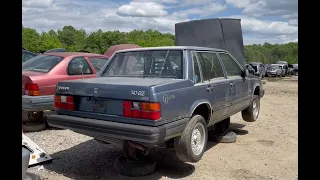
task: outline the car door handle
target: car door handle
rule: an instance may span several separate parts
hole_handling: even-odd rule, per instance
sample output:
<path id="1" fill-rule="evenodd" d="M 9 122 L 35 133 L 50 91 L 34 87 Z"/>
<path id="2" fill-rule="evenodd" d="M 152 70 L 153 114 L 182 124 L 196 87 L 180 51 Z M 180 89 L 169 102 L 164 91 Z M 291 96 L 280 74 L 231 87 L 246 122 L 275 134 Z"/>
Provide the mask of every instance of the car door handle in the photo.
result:
<path id="1" fill-rule="evenodd" d="M 235 84 L 232 82 L 230 84 L 231 87 L 234 87 Z"/>
<path id="2" fill-rule="evenodd" d="M 209 92 L 213 91 L 214 87 L 211 85 L 210 84 L 207 88 L 208 93 Z"/>

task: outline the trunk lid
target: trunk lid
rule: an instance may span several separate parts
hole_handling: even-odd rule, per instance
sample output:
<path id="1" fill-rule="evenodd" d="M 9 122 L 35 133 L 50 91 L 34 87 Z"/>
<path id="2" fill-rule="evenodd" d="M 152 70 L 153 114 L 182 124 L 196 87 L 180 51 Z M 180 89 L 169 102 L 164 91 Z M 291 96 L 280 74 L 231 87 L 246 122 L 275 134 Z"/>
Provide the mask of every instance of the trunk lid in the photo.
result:
<path id="1" fill-rule="evenodd" d="M 85 79 L 59 82 L 57 88 L 57 94 L 66 95 L 73 95 L 75 98 L 76 110 L 81 111 L 85 111 L 90 112 L 107 114 L 122 115 L 122 104 L 123 100 L 142 101 L 150 101 L 150 87 L 155 85 L 167 83 L 174 81 L 176 79 L 158 78 L 146 78 L 124 77 L 99 77 L 101 78 Z"/>

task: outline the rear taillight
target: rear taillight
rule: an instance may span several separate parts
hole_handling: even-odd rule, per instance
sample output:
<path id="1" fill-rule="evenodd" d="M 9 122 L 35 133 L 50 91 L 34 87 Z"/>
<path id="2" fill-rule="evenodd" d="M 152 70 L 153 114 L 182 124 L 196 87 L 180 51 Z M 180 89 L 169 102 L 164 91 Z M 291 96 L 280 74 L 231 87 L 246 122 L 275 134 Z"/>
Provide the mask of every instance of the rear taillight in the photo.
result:
<path id="1" fill-rule="evenodd" d="M 123 116 L 126 117 L 137 118 L 153 120 L 159 120 L 161 116 L 161 108 L 160 103 L 140 102 L 127 101 L 123 101 Z"/>
<path id="2" fill-rule="evenodd" d="M 40 94 L 39 88 L 37 84 L 33 84 L 27 83 L 25 87 L 25 95 L 34 96 L 39 96 Z"/>
<path id="3" fill-rule="evenodd" d="M 65 96 L 55 95 L 54 100 L 54 105 L 55 109 L 60 109 L 71 110 L 71 111 L 75 109 L 74 100 L 73 101 L 73 96 Z"/>

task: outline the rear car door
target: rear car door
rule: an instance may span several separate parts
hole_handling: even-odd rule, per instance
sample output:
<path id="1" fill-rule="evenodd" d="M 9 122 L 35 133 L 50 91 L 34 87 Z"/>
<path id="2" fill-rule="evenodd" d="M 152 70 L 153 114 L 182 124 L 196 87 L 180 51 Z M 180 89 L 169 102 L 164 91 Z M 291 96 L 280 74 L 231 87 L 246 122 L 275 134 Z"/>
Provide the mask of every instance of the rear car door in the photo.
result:
<path id="1" fill-rule="evenodd" d="M 210 101 L 212 114 L 210 124 L 224 117 L 227 113 L 226 108 L 229 104 L 228 98 L 230 90 L 230 86 L 222 67 L 221 63 L 218 58 L 217 54 L 214 52 L 204 52 L 198 51 L 200 52 L 194 52 L 198 64 L 194 67 L 200 66 L 199 67 L 201 73 L 202 81 L 196 85 L 201 87 L 202 91 L 206 94 L 206 98 Z"/>
<path id="2" fill-rule="evenodd" d="M 231 98 L 231 108 L 229 108 L 229 113 L 231 114 L 236 112 L 237 111 L 241 110 L 248 105 L 249 105 L 250 100 L 249 91 L 249 84 L 247 78 L 248 77 L 244 78 L 241 76 L 243 68 L 240 65 L 230 54 L 223 52 L 219 52 L 219 56 L 225 68 L 225 69 L 229 83 L 229 85 L 231 88 L 230 96 Z"/>
<path id="3" fill-rule="evenodd" d="M 95 70 L 91 68 L 90 64 L 87 61 L 85 57 L 74 57 L 69 63 L 67 69 L 68 80 L 77 79 L 93 78 L 96 77 Z"/>
<path id="4" fill-rule="evenodd" d="M 109 58 L 103 57 L 88 57 L 88 58 L 92 65 L 95 69 L 98 75 L 99 72 L 106 63 L 107 63 L 108 59 Z"/>

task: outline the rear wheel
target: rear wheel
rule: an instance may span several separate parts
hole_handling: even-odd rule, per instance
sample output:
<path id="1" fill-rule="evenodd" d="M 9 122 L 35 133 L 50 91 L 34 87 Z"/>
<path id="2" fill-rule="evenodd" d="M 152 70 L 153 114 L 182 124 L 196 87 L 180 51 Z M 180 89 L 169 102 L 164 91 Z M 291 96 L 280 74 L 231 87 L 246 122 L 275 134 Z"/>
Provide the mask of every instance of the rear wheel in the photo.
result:
<path id="1" fill-rule="evenodd" d="M 43 111 L 22 111 L 22 127 L 25 132 L 30 132 L 39 131 L 44 129 L 47 127 L 46 118 L 45 120 Z"/>
<path id="2" fill-rule="evenodd" d="M 177 157 L 182 161 L 187 162 L 198 162 L 202 157 L 206 149 L 208 137 L 208 133 L 205 119 L 200 115 L 194 115 L 189 122 L 185 128 L 181 136 L 174 139 L 174 145 Z"/>
<path id="3" fill-rule="evenodd" d="M 255 95 L 252 101 L 252 102 L 249 107 L 248 107 L 244 110 L 242 112 L 242 116 L 243 120 L 247 121 L 248 122 L 252 122 L 256 121 L 259 115 L 260 107 L 260 98 L 256 95 Z"/>

